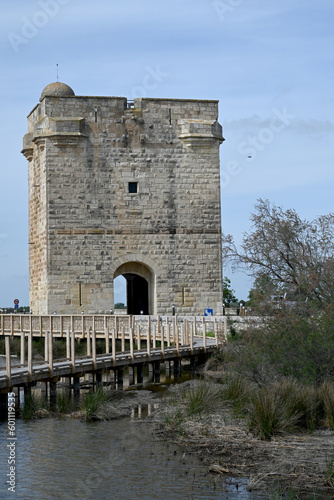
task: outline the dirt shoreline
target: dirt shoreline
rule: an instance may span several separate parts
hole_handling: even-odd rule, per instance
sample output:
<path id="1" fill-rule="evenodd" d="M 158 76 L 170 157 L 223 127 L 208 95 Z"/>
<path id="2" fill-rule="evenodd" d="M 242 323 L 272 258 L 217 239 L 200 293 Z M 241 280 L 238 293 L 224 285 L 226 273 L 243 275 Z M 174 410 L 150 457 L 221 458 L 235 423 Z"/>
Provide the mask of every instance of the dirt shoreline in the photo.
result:
<path id="1" fill-rule="evenodd" d="M 172 425 L 168 425 L 168 414 L 177 411 L 176 406 L 172 407 L 166 402 L 162 401 L 160 407 L 157 411 L 154 418 L 158 425 L 156 433 L 157 437 L 174 442 L 182 446 L 185 451 L 198 457 L 208 468 L 211 473 L 223 476 L 237 476 L 248 479 L 247 490 L 252 491 L 284 491 L 291 490 L 298 493 L 296 498 L 306 499 L 310 498 L 325 499 L 334 498 L 334 484 L 325 477 L 334 459 L 334 432 L 328 429 L 318 430 L 310 434 L 300 433 L 277 436 L 269 441 L 263 441 L 253 436 L 247 429 L 244 421 L 234 416 L 231 408 L 227 405 L 203 416 L 193 416 L 182 423 L 182 433 Z M 182 384 L 171 389 L 175 391 L 182 390 Z M 215 379 L 218 374 L 206 372 L 206 376 L 213 375 Z"/>
<path id="2" fill-rule="evenodd" d="M 213 411 L 204 415 L 197 415 L 181 420 L 182 432 L 174 425 L 168 424 L 168 417 L 178 411 L 178 405 L 169 403 L 168 397 L 162 398 L 146 389 L 126 391 L 123 397 L 113 403 L 109 413 L 110 418 L 128 417 L 140 406 L 151 406 L 152 414 L 143 412 L 142 419 L 151 422 L 156 437 L 180 445 L 184 452 L 197 457 L 206 467 L 209 472 L 227 479 L 233 477 L 240 478 L 243 482 L 247 479 L 247 490 L 251 492 L 290 491 L 298 492 L 296 497 L 273 496 L 268 498 L 320 499 L 328 500 L 334 498 L 334 483 L 326 480 L 330 462 L 334 468 L 334 432 L 328 429 L 320 429 L 310 434 L 300 433 L 276 436 L 269 441 L 263 441 L 251 434 L 247 429 L 244 420 L 233 415 L 232 408 L 227 402 Z M 63 414 L 42 409 L 35 414 L 37 418 L 57 417 L 70 418 L 83 418 L 83 411 L 76 411 Z M 168 387 L 166 394 L 176 394 L 197 381 L 196 379 Z M 200 372 L 210 380 L 219 378 L 219 372 Z"/>

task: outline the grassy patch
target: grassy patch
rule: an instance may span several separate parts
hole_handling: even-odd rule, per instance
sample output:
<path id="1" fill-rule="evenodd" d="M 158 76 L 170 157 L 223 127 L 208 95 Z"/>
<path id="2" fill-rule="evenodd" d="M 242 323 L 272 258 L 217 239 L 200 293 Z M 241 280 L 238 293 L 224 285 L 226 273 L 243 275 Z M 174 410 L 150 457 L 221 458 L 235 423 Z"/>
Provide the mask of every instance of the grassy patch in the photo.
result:
<path id="1" fill-rule="evenodd" d="M 115 390 L 107 390 L 99 389 L 94 392 L 89 392 L 86 396 L 84 401 L 83 412 L 83 420 L 87 421 L 106 420 L 110 420 L 117 417 L 122 416 L 114 405 L 115 402 L 120 396 L 119 392 Z"/>
<path id="2" fill-rule="evenodd" d="M 20 417 L 25 420 L 30 420 L 37 417 L 35 416 L 42 410 L 48 410 L 48 404 L 43 396 L 38 396 L 32 392 L 31 394 L 25 396 L 24 401 L 23 407 L 21 409 L 20 413 Z"/>
<path id="3" fill-rule="evenodd" d="M 216 408 L 218 403 L 221 401 L 221 391 L 220 387 L 215 384 L 202 381 L 194 381 L 193 385 L 189 388 L 185 390 L 182 397 L 184 402 L 185 402 L 186 412 L 189 416 L 204 413 L 208 413 Z"/>

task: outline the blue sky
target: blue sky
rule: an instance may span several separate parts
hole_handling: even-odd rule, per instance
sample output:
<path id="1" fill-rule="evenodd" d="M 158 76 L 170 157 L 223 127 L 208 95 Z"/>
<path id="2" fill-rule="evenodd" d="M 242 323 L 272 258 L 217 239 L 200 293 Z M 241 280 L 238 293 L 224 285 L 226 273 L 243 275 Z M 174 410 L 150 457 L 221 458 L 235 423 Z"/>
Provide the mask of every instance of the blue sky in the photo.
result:
<path id="1" fill-rule="evenodd" d="M 59 80 L 71 86 L 77 95 L 102 95 L 212 99 L 220 100 L 220 119 L 226 140 L 221 149 L 223 230 L 234 235 L 237 242 L 241 241 L 243 232 L 249 230 L 249 216 L 257 199 L 262 197 L 286 208 L 295 208 L 302 217 L 312 219 L 333 210 L 334 167 L 333 158 L 334 4 L 332 0 L 311 1 L 307 0 L 172 0 L 168 2 L 145 0 L 102 1 L 74 0 L 2 0 L 0 25 L 1 89 L 1 147 L 2 153 L 0 187 L 0 306 L 12 306 L 14 298 L 19 298 L 22 305 L 28 305 L 28 230 L 27 161 L 20 153 L 23 135 L 27 132 L 26 116 L 38 102 L 42 88 L 56 80 L 56 64 L 59 63 Z M 246 298 L 252 281 L 242 274 L 225 269 L 239 298 Z"/>

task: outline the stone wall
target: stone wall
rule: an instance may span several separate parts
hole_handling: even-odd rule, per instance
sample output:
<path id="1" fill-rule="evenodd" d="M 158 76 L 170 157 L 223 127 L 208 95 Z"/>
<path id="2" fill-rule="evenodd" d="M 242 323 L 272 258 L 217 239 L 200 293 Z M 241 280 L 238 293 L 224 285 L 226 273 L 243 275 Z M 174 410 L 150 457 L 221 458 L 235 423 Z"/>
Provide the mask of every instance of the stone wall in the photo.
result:
<path id="1" fill-rule="evenodd" d="M 203 314 L 204 308 L 211 307 L 216 315 L 222 312 L 221 223 L 220 206 L 219 146 L 222 141 L 222 131 L 218 121 L 218 101 L 206 101 L 163 99 L 137 99 L 130 106 L 126 99 L 112 97 L 46 96 L 28 117 L 28 133 L 25 137 L 23 152 L 29 161 L 30 282 L 31 307 L 34 313 L 104 313 L 113 308 L 113 280 L 118 274 L 133 273 L 144 277 L 149 282 L 149 312 L 154 315 L 170 312 L 173 303 L 180 314 Z"/>

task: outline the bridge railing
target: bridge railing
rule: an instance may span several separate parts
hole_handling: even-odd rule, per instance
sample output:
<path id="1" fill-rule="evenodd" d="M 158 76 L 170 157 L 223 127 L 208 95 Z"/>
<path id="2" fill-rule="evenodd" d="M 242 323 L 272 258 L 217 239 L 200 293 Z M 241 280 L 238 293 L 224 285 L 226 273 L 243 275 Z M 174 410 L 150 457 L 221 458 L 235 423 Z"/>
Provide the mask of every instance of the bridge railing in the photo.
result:
<path id="1" fill-rule="evenodd" d="M 19 368 L 26 367 L 29 381 L 33 380 L 33 337 L 44 337 L 44 361 L 38 360 L 39 365 L 48 364 L 48 376 L 52 377 L 55 364 L 61 360 L 54 360 L 54 351 L 53 346 L 56 339 L 62 337 L 66 339 L 66 357 L 60 361 L 67 361 L 71 370 L 75 372 L 75 367 L 79 360 L 76 355 L 75 341 L 85 339 L 87 344 L 86 355 L 79 357 L 90 360 L 94 370 L 99 356 L 109 356 L 115 365 L 117 355 L 130 354 L 129 363 L 134 361 L 135 353 L 146 353 L 146 359 L 150 360 L 153 353 L 160 352 L 163 359 L 166 350 L 172 347 L 178 355 L 180 349 L 187 346 L 193 352 L 195 345 L 200 345 L 204 353 L 208 345 L 219 347 L 226 339 L 227 326 L 225 317 L 189 317 L 167 316 L 115 316 L 107 315 L 60 316 L 52 315 L 48 316 L 14 315 L 1 315 L 0 331 L 5 340 L 6 369 L 0 370 L 0 383 L 1 381 L 1 371 L 5 371 L 7 388 L 11 386 L 12 375 L 10 338 L 20 335 L 20 361 Z M 105 340 L 105 353 L 98 355 L 96 341 L 99 337 Z M 28 354 L 25 360 L 26 342 Z"/>
<path id="2" fill-rule="evenodd" d="M 104 335 L 107 328 L 110 331 L 114 330 L 118 333 L 124 331 L 127 336 L 131 328 L 145 334 L 148 328 L 155 328 L 159 332 L 163 324 L 167 328 L 174 328 L 175 321 L 179 329 L 192 329 L 194 336 L 198 335 L 202 336 L 204 331 L 212 336 L 218 330 L 222 330 L 226 337 L 226 317 L 205 316 L 157 316 L 113 315 L 38 315 L 0 314 L 0 335 L 20 335 L 22 332 L 36 336 L 44 337 L 47 332 L 52 332 L 53 337 L 64 337 L 69 330 L 84 339 L 89 331 L 95 331 L 98 337 Z"/>

